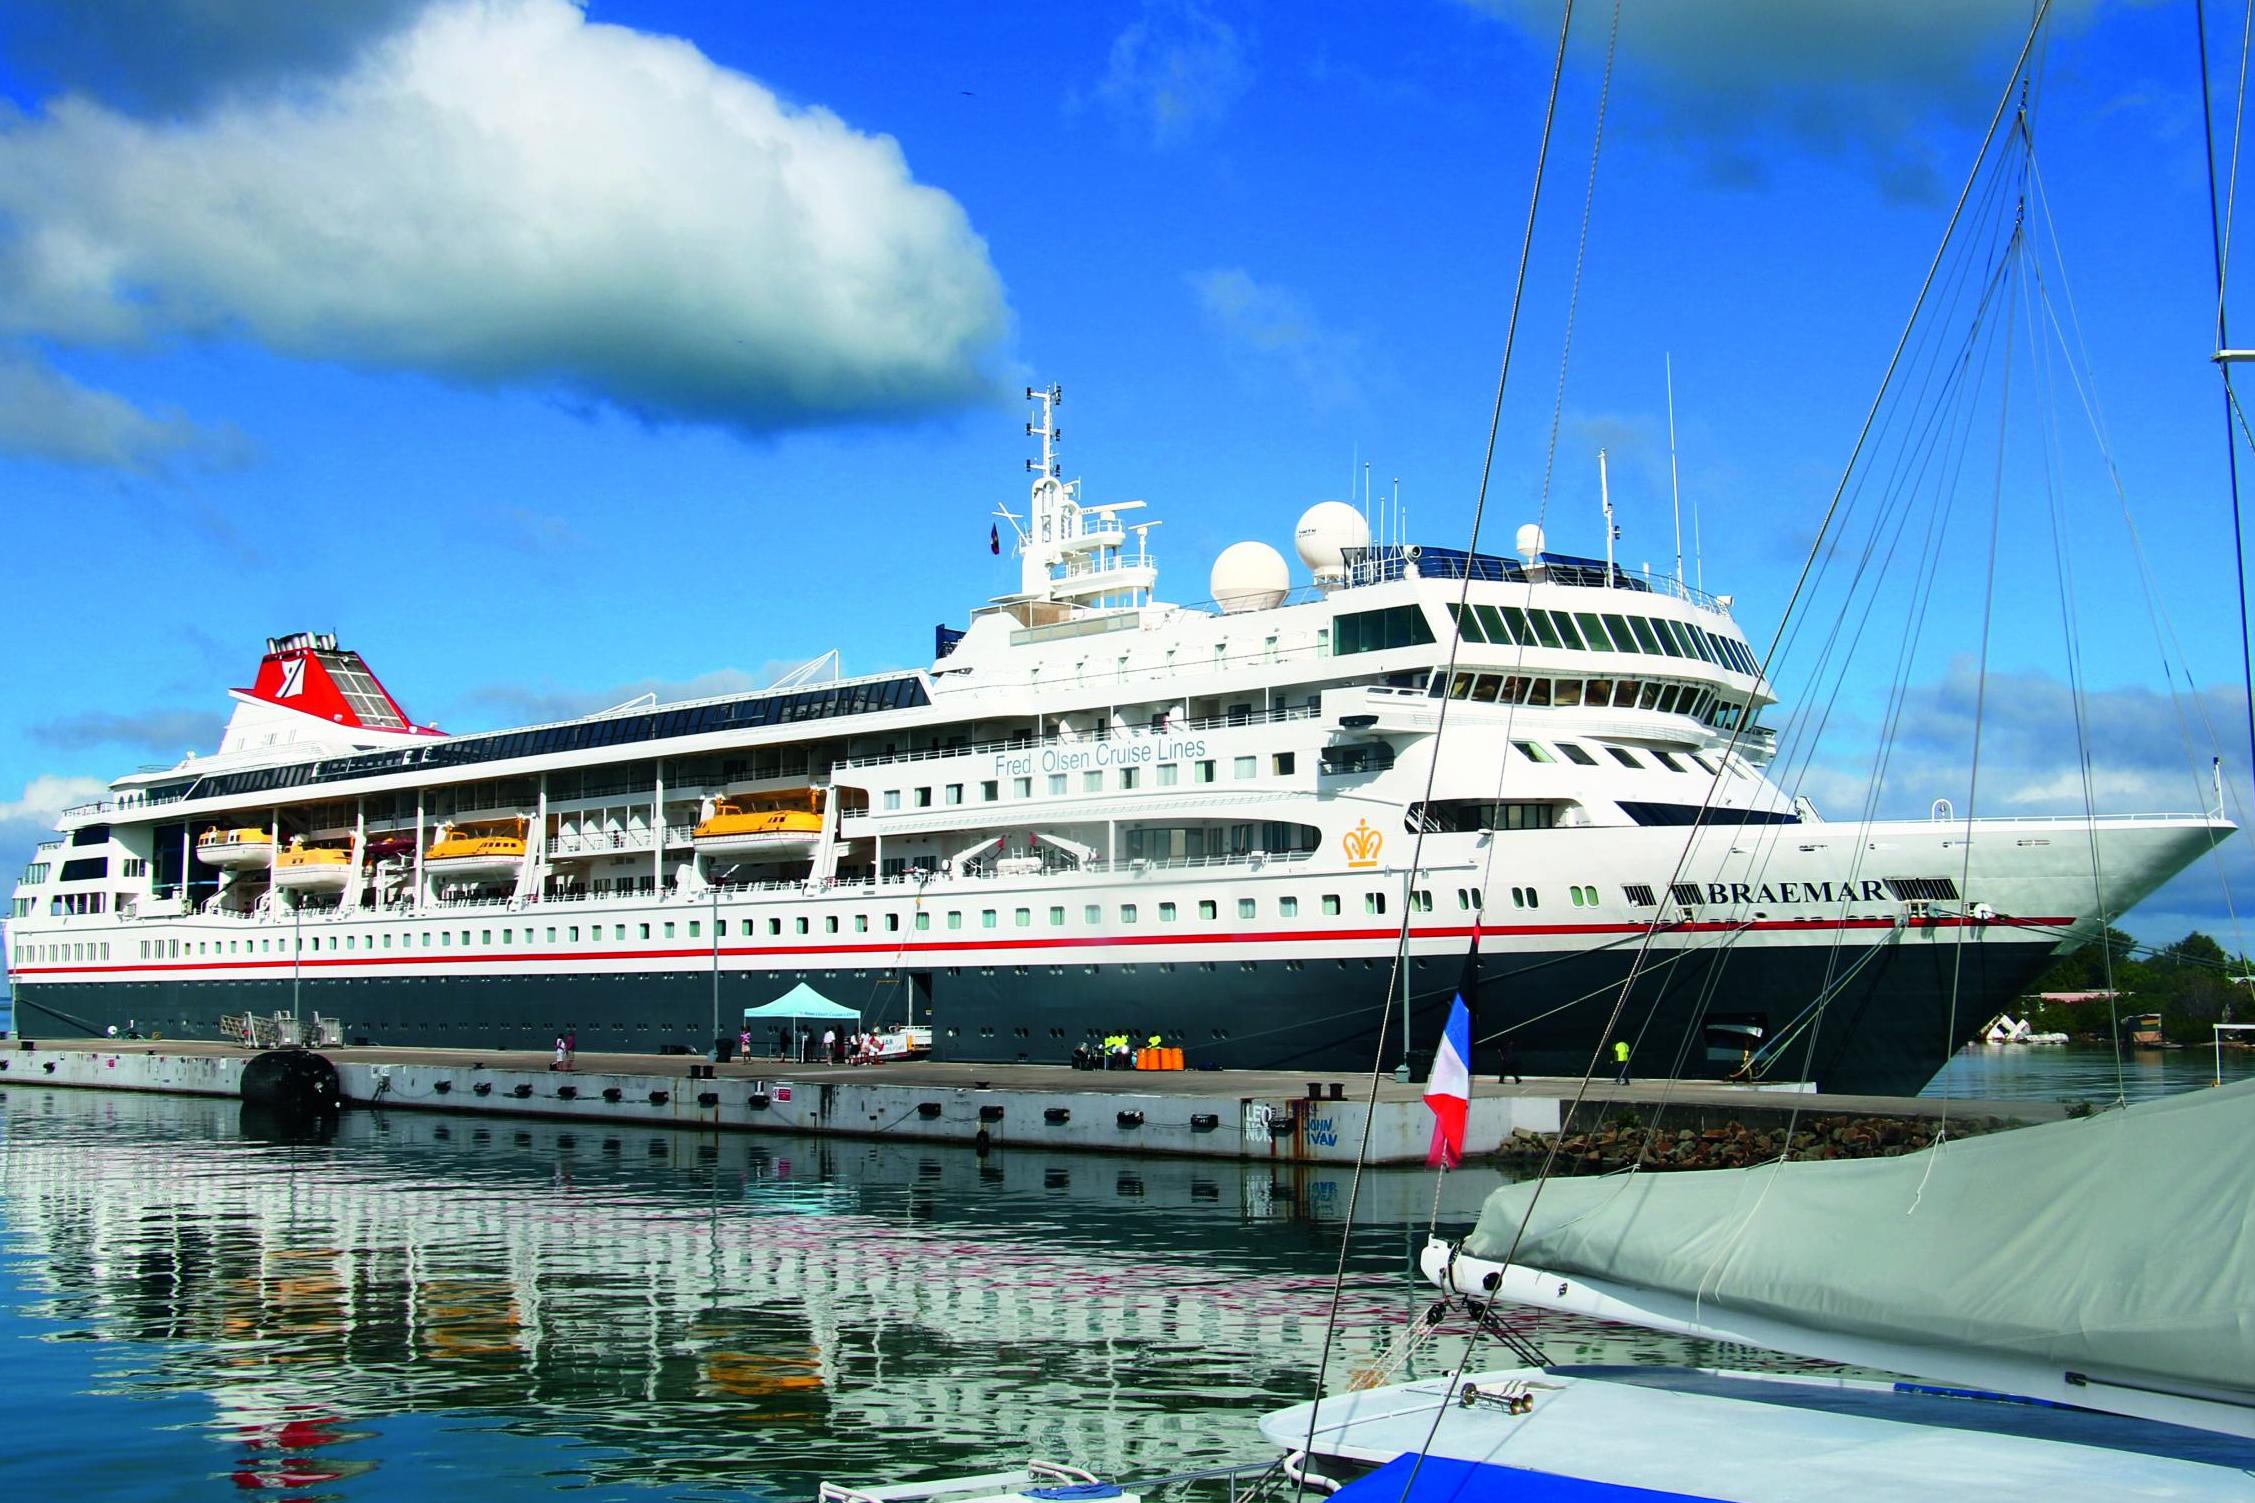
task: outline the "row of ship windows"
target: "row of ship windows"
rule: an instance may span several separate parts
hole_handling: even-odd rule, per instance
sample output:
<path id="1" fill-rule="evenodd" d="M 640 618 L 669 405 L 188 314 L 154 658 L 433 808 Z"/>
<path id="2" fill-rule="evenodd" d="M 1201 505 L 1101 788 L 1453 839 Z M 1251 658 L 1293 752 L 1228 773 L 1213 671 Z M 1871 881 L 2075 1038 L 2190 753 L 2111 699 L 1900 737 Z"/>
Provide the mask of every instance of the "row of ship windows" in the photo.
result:
<path id="1" fill-rule="evenodd" d="M 1554 746 L 1568 761 L 1581 766 L 1599 766 L 1597 758 L 1578 743 L 1559 741 Z M 1530 741 L 1514 741 L 1513 745 L 1526 760 L 1537 763 L 1554 763 L 1557 759 L 1541 744 Z M 1673 772 L 1686 773 L 1690 771 L 1678 756 L 1663 750 L 1647 748 L 1646 753 L 1659 766 Z M 1601 748 L 1623 767 L 1642 770 L 1645 766 L 1630 749 L 1606 744 Z M 1681 754 L 1710 777 L 1716 776 L 1716 766 L 1697 754 Z"/>
<path id="2" fill-rule="evenodd" d="M 1665 617 L 1626 616 L 1614 613 L 1574 612 L 1505 606 L 1451 604 L 1449 609 L 1465 641 L 1497 645 L 1664 656 L 1702 660 L 1752 677 L 1759 674 L 1749 650 L 1736 639 L 1708 632 L 1695 625 Z"/>
<path id="3" fill-rule="evenodd" d="M 886 790 L 882 795 L 882 812 L 896 812 L 905 807 L 926 808 L 936 805 L 954 806 L 966 803 L 967 784 L 948 784 L 903 790 Z M 1183 763 L 1163 760 L 1152 769 L 1152 785 L 1170 788 L 1183 783 Z M 1218 759 L 1202 759 L 1188 764 L 1192 784 L 1212 784 L 1218 780 Z M 1143 768 L 1127 766 L 1116 769 L 1116 786 L 1124 792 L 1144 787 Z M 1270 756 L 1270 775 L 1284 778 L 1296 772 L 1296 752 L 1278 752 Z M 1244 780 L 1260 777 L 1259 757 L 1248 755 L 1233 758 L 1233 779 Z M 1101 770 L 1086 770 L 1079 775 L 1082 793 L 1103 792 L 1106 786 L 1106 773 Z M 1070 790 L 1070 773 L 1046 774 L 1045 791 L 1048 797 L 1066 796 Z M 979 803 L 1003 800 L 1001 780 L 984 780 L 977 785 Z M 1033 798 L 1033 778 L 1019 777 L 1010 780 L 1011 799 Z"/>
<path id="4" fill-rule="evenodd" d="M 499 928 L 429 928 L 414 934 L 301 936 L 297 948 L 307 953 L 474 948 L 528 944 L 574 944 L 630 941 L 679 940 L 684 927 L 692 941 L 704 938 L 704 921 L 611 925 L 606 936 L 602 924 L 549 924 L 541 932 L 529 924 Z M 290 938 L 256 940 L 141 940 L 141 960 L 187 960 L 243 955 L 290 955 Z M 67 944 L 17 944 L 17 964 L 47 964 L 111 958 L 108 941 Z M 750 941 L 763 928 L 772 938 L 785 933 L 785 921 L 772 919 L 720 919 L 712 929 L 716 941 L 738 934 Z M 916 933 L 964 928 L 972 915 L 962 908 L 949 908 L 942 916 L 920 910 L 912 917 Z M 1386 892 L 1362 891 L 1362 913 L 1378 918 L 1388 912 Z M 1160 925 L 1182 923 L 1182 906 L 1163 900 L 1151 906 Z M 1261 918 L 1261 898 L 1241 897 L 1235 901 L 1238 923 Z M 1212 924 L 1222 917 L 1218 899 L 1195 900 L 1196 921 Z M 1413 913 L 1433 913 L 1434 901 L 1431 888 L 1417 888 L 1408 894 Z M 1512 908 L 1541 908 L 1537 888 L 1511 888 Z M 1474 887 L 1453 890 L 1460 913 L 1478 913 L 1480 895 Z M 1341 916 L 1347 903 L 1337 892 L 1324 892 L 1318 903 L 1325 918 Z M 1597 908 L 1600 899 L 1595 886 L 1573 886 L 1575 908 Z M 1299 899 L 1287 895 L 1274 900 L 1278 919 L 1299 918 Z M 1117 918 L 1122 925 L 1143 923 L 1143 904 L 1120 904 Z M 1009 928 L 1034 928 L 1034 908 L 1011 908 Z M 980 929 L 1002 927 L 1000 908 L 975 910 Z M 1105 923 L 1104 904 L 1085 904 L 1079 914 L 1085 924 Z M 1057 903 L 1045 914 L 1051 928 L 1063 928 L 1067 908 Z M 788 933 L 814 934 L 810 917 L 797 915 Z M 902 915 L 883 913 L 884 933 L 901 933 Z M 843 933 L 840 915 L 824 915 L 822 933 Z M 870 914 L 852 916 L 852 933 L 870 933 Z"/>
<path id="5" fill-rule="evenodd" d="M 1706 719 L 1719 698 L 1712 689 L 1693 683 L 1631 679 L 1531 677 L 1511 674 L 1459 672 L 1452 677 L 1435 674 L 1427 692 L 1440 698 L 1445 685 L 1449 699 L 1460 701 L 1540 707 L 1642 709 Z"/>

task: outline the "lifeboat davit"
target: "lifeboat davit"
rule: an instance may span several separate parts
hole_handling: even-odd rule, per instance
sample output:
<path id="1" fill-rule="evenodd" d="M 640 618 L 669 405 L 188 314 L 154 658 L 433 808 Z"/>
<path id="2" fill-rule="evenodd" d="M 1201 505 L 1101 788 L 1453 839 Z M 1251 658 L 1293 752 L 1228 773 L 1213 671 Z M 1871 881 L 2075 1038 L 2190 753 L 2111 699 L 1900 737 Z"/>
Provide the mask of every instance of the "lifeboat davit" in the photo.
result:
<path id="1" fill-rule="evenodd" d="M 759 807 L 746 807 L 746 803 L 719 798 L 693 831 L 692 842 L 697 852 L 740 860 L 783 860 L 810 857 L 818 847 L 824 828 L 820 791 L 811 789 L 782 797 L 787 803 L 764 797 Z"/>
<path id="2" fill-rule="evenodd" d="M 293 838 L 291 845 L 273 861 L 272 884 L 278 890 L 296 892 L 339 893 L 348 886 L 352 875 L 351 854 L 345 849 L 305 845 L 301 839 Z"/>
<path id="3" fill-rule="evenodd" d="M 197 838 L 196 851 L 198 859 L 207 865 L 224 870 L 261 870 L 272 866 L 275 855 L 273 834 L 268 830 L 252 828 L 223 829 L 214 825 Z"/>
<path id="4" fill-rule="evenodd" d="M 514 877 L 520 871 L 527 856 L 526 822 L 520 819 L 496 826 L 472 827 L 441 826 L 437 839 L 424 852 L 424 872 L 438 880 L 452 882 L 482 882 Z"/>

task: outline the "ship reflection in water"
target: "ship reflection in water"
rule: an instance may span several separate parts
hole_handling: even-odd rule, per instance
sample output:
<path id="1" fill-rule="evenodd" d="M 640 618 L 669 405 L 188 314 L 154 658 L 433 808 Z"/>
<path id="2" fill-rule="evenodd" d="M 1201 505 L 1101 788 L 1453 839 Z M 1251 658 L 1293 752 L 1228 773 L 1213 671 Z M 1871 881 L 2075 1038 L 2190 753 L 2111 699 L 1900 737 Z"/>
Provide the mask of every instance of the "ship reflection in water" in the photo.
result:
<path id="1" fill-rule="evenodd" d="M 1344 1174 L 1006 1151 L 983 1158 L 956 1150 L 352 1113 L 322 1142 L 262 1131 L 231 1104 L 14 1088 L 0 1102 L 9 1389 L 73 1394 L 18 1419 L 61 1451 L 75 1425 L 111 1468 L 166 1468 L 254 1494 L 305 1499 L 399 1493 L 403 1479 L 354 1481 L 380 1466 L 434 1471 L 455 1494 L 710 1495 L 715 1488 L 811 1497 L 815 1478 L 1002 1464 L 1041 1454 L 1120 1473 L 1258 1456 L 1257 1415 L 1308 1395 L 1323 1341 Z M 1366 1363 L 1419 1299 L 1403 1272 L 1433 1210 L 1429 1178 L 1399 1173 L 1366 1178 L 1332 1368 L 1334 1385 Z M 1545 1335 L 1556 1358 L 1624 1354 L 1619 1336 L 1553 1323 Z M 1451 1175 L 1443 1222 L 1468 1220 L 1494 1175 Z M 174 1423 L 183 1401 L 206 1418 Z"/>

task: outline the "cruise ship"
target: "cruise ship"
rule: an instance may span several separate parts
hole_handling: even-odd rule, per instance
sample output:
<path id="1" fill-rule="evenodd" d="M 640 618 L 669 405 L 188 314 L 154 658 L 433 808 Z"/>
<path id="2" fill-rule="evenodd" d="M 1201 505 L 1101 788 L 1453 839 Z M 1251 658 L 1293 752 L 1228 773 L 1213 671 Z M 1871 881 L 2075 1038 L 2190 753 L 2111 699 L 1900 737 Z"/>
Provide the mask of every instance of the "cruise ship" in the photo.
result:
<path id="1" fill-rule="evenodd" d="M 1093 503 L 1062 473 L 1054 388 L 1028 391 L 1040 451 L 1024 512 L 998 507 L 994 546 L 1015 541 L 1020 587 L 937 632 L 929 667 L 816 682 L 816 665 L 760 693 L 622 707 L 564 722 L 456 736 L 416 724 L 358 654 L 321 632 L 272 638 L 214 753 L 115 779 L 105 800 L 67 810 L 16 886 L 6 948 L 21 1033 L 217 1036 L 224 1016 L 281 1011 L 340 1020 L 347 1036 L 396 1045 L 543 1048 L 568 1029 L 583 1049 L 706 1050 L 743 1012 L 805 983 L 877 1023 L 929 1025 L 940 1059 L 1057 1062 L 1113 1033 L 1160 1037 L 1194 1067 L 1418 1068 L 1476 951 L 1481 1068 L 1581 1073 L 1634 972 L 1622 1024 L 1645 1074 L 1809 1080 L 1834 1090 L 1913 1092 L 2062 948 L 2088 938 L 2231 831 L 2218 814 L 1982 819 L 1830 822 L 1770 779 L 1772 692 L 1726 597 L 1603 560 L 1552 553 L 1531 524 L 1510 556 L 1375 542 L 1364 515 L 1342 501 L 1310 507 L 1292 539 L 1307 582 L 1267 543 L 1236 543 L 1213 562 L 1206 605 L 1163 603 L 1141 501 Z"/>

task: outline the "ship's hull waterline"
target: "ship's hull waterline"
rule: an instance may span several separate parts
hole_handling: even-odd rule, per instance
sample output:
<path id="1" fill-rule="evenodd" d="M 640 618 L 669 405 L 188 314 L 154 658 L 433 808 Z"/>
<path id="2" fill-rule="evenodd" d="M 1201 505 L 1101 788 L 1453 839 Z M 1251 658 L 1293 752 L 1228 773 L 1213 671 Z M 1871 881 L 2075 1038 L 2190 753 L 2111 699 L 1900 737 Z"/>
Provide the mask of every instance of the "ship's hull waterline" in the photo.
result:
<path id="1" fill-rule="evenodd" d="M 930 1022 L 941 1060 L 1062 1062 L 1097 1033 L 1180 1038 L 1188 1064 L 1362 1073 L 1402 1058 L 1401 1001 L 1390 950 L 1368 949 L 1330 959 L 999 965 L 722 969 L 718 986 L 720 1029 L 732 1034 L 744 1008 L 768 1002 L 802 981 L 863 1011 L 866 1023 Z M 1817 1079 L 1830 1091 L 1912 1095 L 1927 1082 L 1958 1041 L 2046 966 L 2057 936 L 2000 925 L 1879 939 L 1877 954 L 1807 945 L 1714 947 L 1648 956 L 1623 1015 L 1638 1075 L 1722 1079 L 1740 1071 L 1734 1030 L 1756 1021 L 1768 1037 L 1804 1018 L 1765 1074 L 1773 1080 Z M 706 1049 L 713 1028 L 714 974 L 695 967 L 663 972 L 341 977 L 325 972 L 254 979 L 134 981 L 97 986 L 26 983 L 15 995 L 19 1032 L 99 1036 L 110 1025 L 179 1036 L 215 1037 L 222 1014 L 298 1009 L 344 1019 L 350 1035 L 388 1044 L 457 1048 L 544 1048 L 569 1028 L 585 1050 Z M 1586 1070 L 1637 946 L 1481 952 L 1479 1033 L 1509 1032 L 1520 1073 L 1575 1076 Z M 1462 972 L 1462 951 L 1434 954 L 1430 946 L 1411 963 L 1411 1059 L 1421 1074 Z M 1492 1040 L 1477 1048 L 1479 1070 L 1495 1072 L 1504 1058 Z M 1831 978 L 1835 994 L 1811 1015 L 1809 1005 Z"/>

